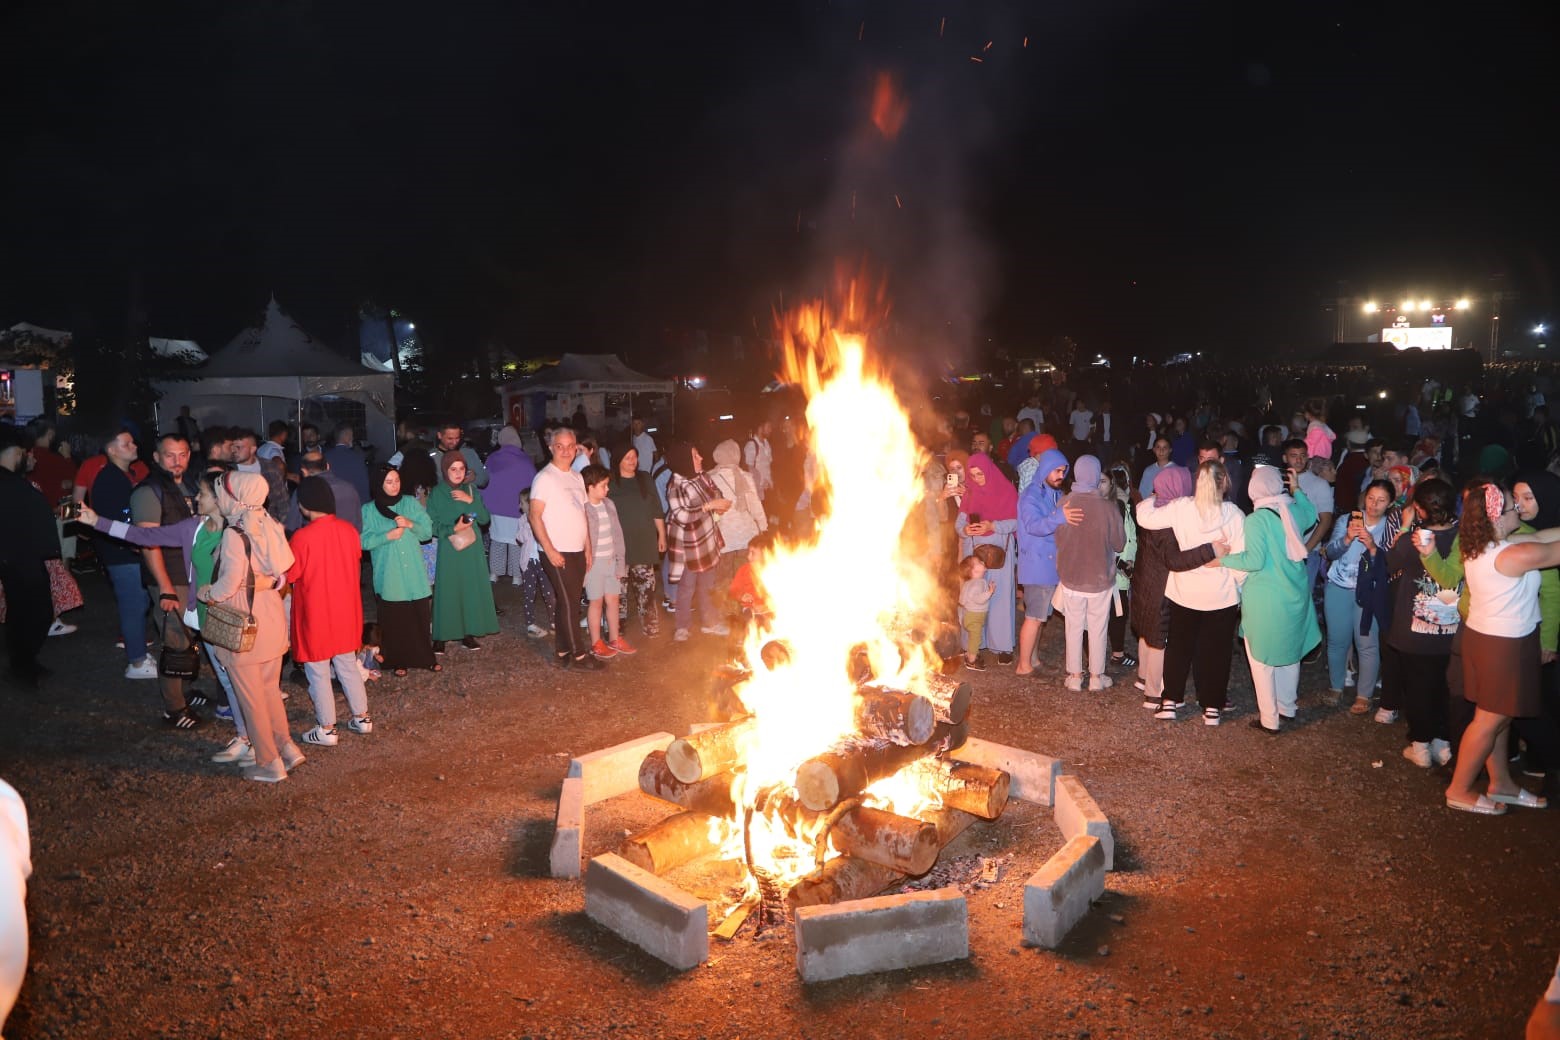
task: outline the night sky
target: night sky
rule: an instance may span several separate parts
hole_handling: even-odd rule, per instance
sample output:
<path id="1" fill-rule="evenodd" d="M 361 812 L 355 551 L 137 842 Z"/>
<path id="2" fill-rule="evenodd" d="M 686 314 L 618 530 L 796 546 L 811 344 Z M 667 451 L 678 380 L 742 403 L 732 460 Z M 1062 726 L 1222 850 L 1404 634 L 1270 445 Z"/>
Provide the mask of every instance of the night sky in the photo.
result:
<path id="1" fill-rule="evenodd" d="M 1323 342 L 1332 329 L 1320 306 L 1346 280 L 1348 293 L 1488 292 L 1492 278 L 1521 295 L 1513 320 L 1551 319 L 1556 244 L 1555 61 L 1542 5 L 1067 3 L 584 4 L 343 2 L 13 3 L 0 16 L 8 60 L 0 319 L 115 334 L 138 304 L 149 332 L 218 346 L 259 315 L 271 291 L 306 327 L 346 344 L 360 300 L 385 300 L 418 321 L 436 365 L 489 340 L 528 354 L 616 349 L 643 363 L 693 328 L 721 338 L 767 331 L 772 306 L 822 289 L 838 262 L 867 263 L 887 277 L 908 342 L 948 357 L 973 358 L 993 347 L 1035 353 L 1059 333 L 1116 356 L 1192 348 L 1240 352 Z M 875 82 L 886 73 L 899 87 L 907 114 L 891 140 L 869 118 Z"/>

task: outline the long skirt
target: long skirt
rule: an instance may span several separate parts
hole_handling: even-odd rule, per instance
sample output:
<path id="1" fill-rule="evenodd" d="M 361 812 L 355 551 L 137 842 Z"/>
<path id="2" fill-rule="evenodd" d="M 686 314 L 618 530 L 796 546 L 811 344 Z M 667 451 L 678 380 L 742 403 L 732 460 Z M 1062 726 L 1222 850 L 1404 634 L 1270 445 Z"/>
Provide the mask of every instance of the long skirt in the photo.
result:
<path id="1" fill-rule="evenodd" d="M 432 648 L 431 635 L 431 596 L 416 600 L 402 601 L 378 600 L 378 618 L 384 669 L 432 669 L 437 662 Z"/>

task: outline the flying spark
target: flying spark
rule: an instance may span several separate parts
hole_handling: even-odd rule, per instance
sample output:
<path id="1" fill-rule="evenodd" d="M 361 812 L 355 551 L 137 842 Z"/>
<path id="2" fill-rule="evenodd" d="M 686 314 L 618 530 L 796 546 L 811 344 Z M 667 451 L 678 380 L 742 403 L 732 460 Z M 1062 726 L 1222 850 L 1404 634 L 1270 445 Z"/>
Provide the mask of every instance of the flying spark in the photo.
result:
<path id="1" fill-rule="evenodd" d="M 902 203 L 899 195 L 897 193 L 893 196 L 896 203 L 896 207 L 902 209 Z"/>
<path id="2" fill-rule="evenodd" d="M 988 41 L 986 45 L 984 46 L 983 51 L 989 51 L 992 47 L 994 41 Z"/>
<path id="3" fill-rule="evenodd" d="M 970 58 L 971 61 L 978 64 L 982 64 L 984 60 L 977 56 L 971 55 Z"/>
<path id="4" fill-rule="evenodd" d="M 862 21 L 858 29 L 858 42 L 862 41 L 864 34 L 864 27 L 865 23 Z"/>

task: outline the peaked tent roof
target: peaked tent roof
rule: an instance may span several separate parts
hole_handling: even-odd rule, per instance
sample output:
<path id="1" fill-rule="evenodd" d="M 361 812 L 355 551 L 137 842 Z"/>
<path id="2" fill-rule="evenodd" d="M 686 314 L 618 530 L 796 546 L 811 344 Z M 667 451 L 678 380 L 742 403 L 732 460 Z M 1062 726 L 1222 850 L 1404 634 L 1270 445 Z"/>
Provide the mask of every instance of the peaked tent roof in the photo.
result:
<path id="1" fill-rule="evenodd" d="M 511 383 L 501 389 L 510 393 L 531 390 L 560 390 L 567 391 L 600 390 L 612 392 L 638 391 L 645 392 L 673 392 L 673 381 L 658 378 L 635 371 L 614 354 L 574 354 L 566 353 L 556 365 L 545 368 L 528 377 Z"/>
<path id="2" fill-rule="evenodd" d="M 262 327 L 245 329 L 211 357 L 210 361 L 199 369 L 198 375 L 205 377 L 283 376 L 361 376 L 366 371 L 360 361 L 339 355 L 322 342 L 309 334 L 282 311 L 273 295 L 268 306 Z"/>

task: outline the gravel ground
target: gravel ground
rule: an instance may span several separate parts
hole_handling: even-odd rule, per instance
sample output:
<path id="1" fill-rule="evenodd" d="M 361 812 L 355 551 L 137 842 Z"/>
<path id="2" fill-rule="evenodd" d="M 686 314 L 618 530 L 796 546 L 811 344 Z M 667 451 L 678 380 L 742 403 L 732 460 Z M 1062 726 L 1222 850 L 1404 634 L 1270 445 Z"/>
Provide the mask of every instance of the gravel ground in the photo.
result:
<path id="1" fill-rule="evenodd" d="M 1492 820 L 1442 808 L 1443 770 L 1427 775 L 1401 758 L 1403 731 L 1316 704 L 1322 665 L 1306 667 L 1299 725 L 1275 740 L 1246 727 L 1254 712 L 1249 680 L 1236 665 L 1235 713 L 1221 728 L 1153 721 L 1124 673 L 1106 694 L 1066 693 L 1059 682 L 1060 621 L 1044 634 L 1048 680 L 1023 680 L 998 667 L 976 676 L 976 735 L 1058 756 L 1085 781 L 1116 828 L 1116 866 L 1104 898 L 1055 953 L 1021 946 L 1022 882 L 1061 842 L 1047 814 L 1022 807 L 966 835 L 961 851 L 1013 856 L 1001 881 L 971 894 L 971 957 L 965 962 L 812 986 L 800 984 L 788 936 L 713 942 L 708 965 L 676 975 L 584 918 L 582 884 L 545 877 L 555 800 L 569 756 L 707 718 L 705 677 L 721 652 L 712 642 L 673 646 L 665 636 L 596 677 L 546 668 L 544 646 L 525 637 L 513 591 L 500 589 L 504 631 L 473 653 L 453 646 L 443 675 L 384 680 L 369 687 L 376 732 L 308 751 L 309 760 L 283 785 L 246 784 L 205 758 L 231 735 L 220 722 L 188 735 L 161 729 L 153 684 L 122 679 L 108 588 L 91 578 L 80 632 L 46 648 L 57 675 L 41 695 L 4 688 L 0 773 L 21 791 L 31 811 L 35 870 L 30 889 L 32 968 L 7 1029 L 8 1040 L 42 1037 L 942 1037 L 1515 1037 L 1551 972 L 1560 938 L 1560 814 L 1519 810 Z M 593 809 L 586 853 L 605 851 L 655 812 L 633 795 Z M 312 724 L 307 693 L 289 686 L 294 731 Z"/>

